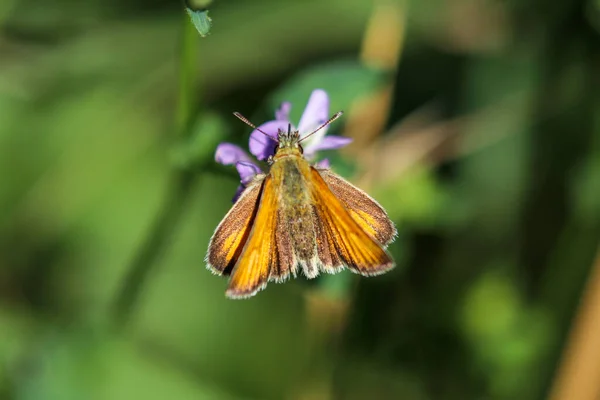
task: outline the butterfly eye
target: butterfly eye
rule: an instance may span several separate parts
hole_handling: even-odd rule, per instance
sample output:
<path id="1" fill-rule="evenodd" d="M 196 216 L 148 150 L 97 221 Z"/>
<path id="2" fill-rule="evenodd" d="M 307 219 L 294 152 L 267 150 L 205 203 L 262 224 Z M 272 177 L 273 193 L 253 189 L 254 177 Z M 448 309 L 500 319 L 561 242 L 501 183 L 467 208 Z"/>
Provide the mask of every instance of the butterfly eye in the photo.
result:
<path id="1" fill-rule="evenodd" d="M 299 142 L 297 145 L 299 150 L 302 155 L 303 153 L 303 148 L 301 144 Z"/>

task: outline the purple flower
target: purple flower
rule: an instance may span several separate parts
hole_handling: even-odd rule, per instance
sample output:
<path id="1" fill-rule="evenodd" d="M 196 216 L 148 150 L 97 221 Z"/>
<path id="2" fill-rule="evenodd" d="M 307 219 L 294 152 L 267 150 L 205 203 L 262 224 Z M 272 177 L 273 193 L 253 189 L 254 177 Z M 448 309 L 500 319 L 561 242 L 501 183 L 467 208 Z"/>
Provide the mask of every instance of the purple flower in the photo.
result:
<path id="1" fill-rule="evenodd" d="M 329 97 L 323 89 L 317 89 L 312 92 L 297 128 L 288 120 L 291 107 L 290 102 L 284 102 L 275 113 L 275 119 L 264 123 L 251 133 L 249 143 L 249 149 L 251 154 L 261 161 L 266 160 L 275 153 L 277 135 L 280 130 L 287 131 L 289 127 L 300 132 L 300 137 L 306 136 L 328 120 L 329 116 Z M 241 184 L 237 191 L 234 201 L 235 202 L 247 184 L 258 174 L 262 173 L 261 169 L 243 149 L 236 145 L 228 143 L 221 143 L 217 148 L 215 155 L 216 162 L 226 165 L 235 165 L 241 179 Z M 352 139 L 333 135 L 325 136 L 329 127 L 325 126 L 303 142 L 304 155 L 310 162 L 314 159 L 318 151 L 336 149 L 340 148 L 350 143 Z M 318 162 L 317 166 L 321 168 L 329 168 L 329 161 L 325 159 Z M 268 134 L 271 138 L 262 134 L 258 129 Z"/>

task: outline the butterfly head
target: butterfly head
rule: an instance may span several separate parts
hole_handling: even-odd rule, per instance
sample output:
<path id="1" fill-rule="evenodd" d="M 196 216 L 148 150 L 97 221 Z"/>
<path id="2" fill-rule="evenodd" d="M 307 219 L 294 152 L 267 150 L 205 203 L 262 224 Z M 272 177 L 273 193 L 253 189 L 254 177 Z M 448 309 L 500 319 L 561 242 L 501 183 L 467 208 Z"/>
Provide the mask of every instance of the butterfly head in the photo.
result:
<path id="1" fill-rule="evenodd" d="M 301 154 L 303 153 L 303 149 L 300 143 L 301 140 L 299 130 L 292 130 L 291 123 L 286 130 L 279 130 L 277 137 L 277 145 L 275 149 L 275 154 L 287 153 L 286 154 L 299 152 Z"/>
<path id="2" fill-rule="evenodd" d="M 275 148 L 275 154 L 269 158 L 271 161 L 284 156 L 297 155 L 302 155 L 303 153 L 301 142 L 308 138 L 331 123 L 342 115 L 342 111 L 338 112 L 311 132 L 301 137 L 299 131 L 295 129 L 292 131 L 292 125 L 288 124 L 287 130 L 279 130 L 277 134 L 277 144 Z M 273 138 L 267 133 L 258 128 L 246 118 L 236 111 L 234 115 L 248 125 L 272 140 Z"/>

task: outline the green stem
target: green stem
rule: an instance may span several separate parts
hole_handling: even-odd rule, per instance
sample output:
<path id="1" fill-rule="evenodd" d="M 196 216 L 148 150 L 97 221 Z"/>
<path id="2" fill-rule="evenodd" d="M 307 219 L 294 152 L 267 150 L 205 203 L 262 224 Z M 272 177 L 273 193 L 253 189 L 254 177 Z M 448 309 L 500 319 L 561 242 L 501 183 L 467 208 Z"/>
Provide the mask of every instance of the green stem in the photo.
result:
<path id="1" fill-rule="evenodd" d="M 195 173 L 190 170 L 178 170 L 173 172 L 168 182 L 166 198 L 149 233 L 135 255 L 127 271 L 114 303 L 112 313 L 113 322 L 119 328 L 123 328 L 131 318 L 149 275 L 157 265 L 163 250 L 170 244 L 170 239 L 178 226 L 195 181 Z M 196 63 L 197 39 L 198 35 L 184 12 L 184 29 L 182 37 L 181 64 L 178 94 L 178 106 L 175 122 L 176 140 L 180 140 L 189 135 L 193 117 L 198 110 L 196 81 L 197 67 Z"/>
<path id="2" fill-rule="evenodd" d="M 184 26 L 183 31 L 179 79 L 178 102 L 178 106 L 175 124 L 176 131 L 180 137 L 190 135 L 190 125 L 193 120 L 193 115 L 198 109 L 197 101 L 198 97 L 197 77 L 198 71 L 197 55 L 198 35 L 187 14 L 183 13 L 184 21 Z"/>
<path id="3" fill-rule="evenodd" d="M 167 196 L 148 235 L 134 257 L 128 269 L 115 303 L 113 313 L 114 323 L 119 327 L 123 327 L 130 318 L 138 301 L 145 283 L 151 272 L 157 264 L 163 251 L 169 244 L 172 236 L 181 219 L 196 176 L 191 173 L 175 173 L 170 179 L 167 189 Z"/>

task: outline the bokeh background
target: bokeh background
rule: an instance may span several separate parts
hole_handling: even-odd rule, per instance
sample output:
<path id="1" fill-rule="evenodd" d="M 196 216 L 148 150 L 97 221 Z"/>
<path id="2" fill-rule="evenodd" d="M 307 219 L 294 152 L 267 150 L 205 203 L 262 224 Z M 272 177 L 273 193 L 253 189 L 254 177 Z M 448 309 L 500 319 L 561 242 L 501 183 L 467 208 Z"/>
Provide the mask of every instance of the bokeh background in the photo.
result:
<path id="1" fill-rule="evenodd" d="M 209 36 L 199 37 L 180 1 L 56 0 L 2 0 L 0 8 L 0 398 L 5 399 L 472 399 L 598 399 L 600 390 L 600 262 L 596 260 L 600 234 L 600 5 L 597 0 L 547 1 L 533 0 L 303 0 L 216 0 L 208 11 L 214 23 Z M 331 130 L 354 138 L 354 145 L 329 155 L 333 169 L 375 196 L 399 227 L 399 237 L 390 247 L 398 268 L 383 276 L 363 279 L 347 272 L 310 281 L 303 278 L 280 285 L 274 283 L 249 301 L 225 300 L 226 279 L 210 275 L 203 262 L 210 234 L 227 211 L 239 179 L 233 169 L 214 163 L 214 148 L 224 140 L 246 146 L 250 129 L 230 114 L 238 110 L 257 124 L 272 118 L 275 107 L 283 100 L 292 101 L 295 122 L 315 87 L 329 91 L 332 111 L 346 111 Z"/>

